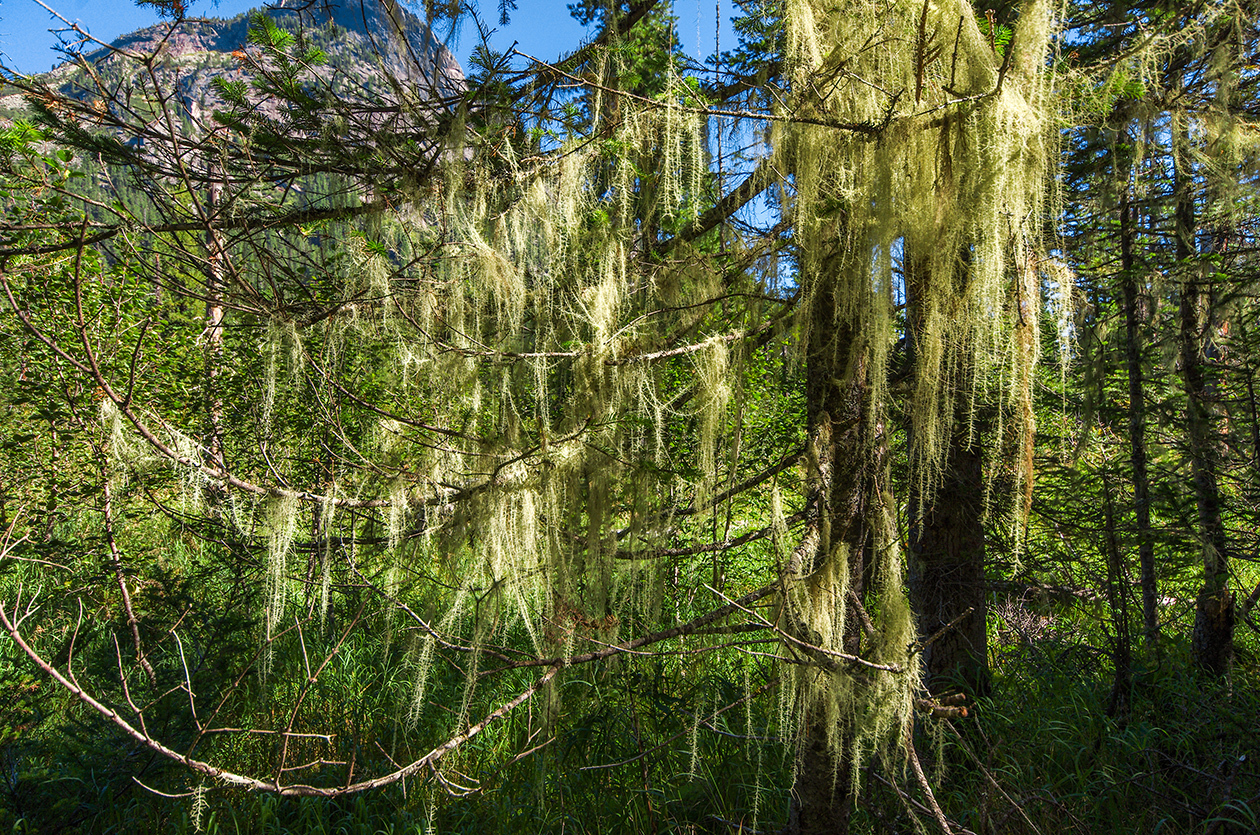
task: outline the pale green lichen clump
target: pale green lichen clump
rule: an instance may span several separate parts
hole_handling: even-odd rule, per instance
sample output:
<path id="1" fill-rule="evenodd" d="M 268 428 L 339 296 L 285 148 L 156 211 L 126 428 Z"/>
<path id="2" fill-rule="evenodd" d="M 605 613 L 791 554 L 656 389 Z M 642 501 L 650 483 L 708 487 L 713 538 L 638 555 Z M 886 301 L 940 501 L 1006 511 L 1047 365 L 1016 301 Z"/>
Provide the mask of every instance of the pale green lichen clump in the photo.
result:
<path id="1" fill-rule="evenodd" d="M 659 610 L 659 594 L 644 592 L 645 584 L 660 585 L 660 571 L 615 558 L 621 546 L 615 531 L 628 523 L 626 461 L 663 459 L 666 421 L 689 416 L 703 429 L 695 468 L 711 483 L 718 438 L 730 400 L 726 344 L 716 339 L 695 350 L 696 394 L 682 406 L 662 373 L 635 355 L 665 348 L 642 318 L 668 324 L 680 318 L 668 308 L 704 301 L 715 282 L 658 281 L 644 258 L 644 228 L 668 218 L 693 218 L 707 174 L 703 118 L 677 104 L 685 92 L 676 78 L 660 106 L 638 109 L 623 102 L 615 115 L 594 96 L 590 110 L 595 121 L 617 118 L 617 147 L 579 139 L 555 153 L 519 160 L 511 142 L 451 151 L 442 184 L 408 211 L 416 240 L 440 228 L 443 245 L 404 282 L 347 278 L 347 288 L 375 293 L 390 315 L 361 316 L 340 338 L 351 339 L 368 331 L 388 336 L 397 379 L 424 412 L 410 416 L 454 431 L 433 437 L 390 418 L 380 422 L 365 447 L 380 454 L 388 560 L 430 562 L 454 585 L 432 627 L 441 634 L 463 634 L 476 645 L 516 634 L 541 655 L 572 652 L 575 632 L 592 630 L 614 641 L 619 612 Z M 438 643 L 431 633 L 415 641 L 411 722 L 419 720 Z M 653 205 L 642 204 L 638 170 L 657 171 Z M 646 510 L 656 490 L 635 484 Z M 469 660 L 468 704 L 478 663 Z"/>
<path id="2" fill-rule="evenodd" d="M 795 97 L 774 134 L 782 169 L 794 173 L 796 233 L 801 247 L 806 294 L 803 321 L 827 321 L 810 311 L 819 299 L 834 300 L 833 317 L 854 335 L 835 362 L 838 369 L 866 368 L 872 438 L 883 435 L 888 357 L 895 338 L 894 311 L 904 292 L 915 366 L 910 399 L 911 477 L 925 502 L 938 482 L 955 424 L 973 425 L 978 406 L 992 404 L 1018 426 L 1022 448 L 1032 451 L 1032 369 L 1037 360 L 1040 305 L 1038 230 L 1053 139 L 1048 74 L 1044 70 L 1051 18 L 1049 4 L 1036 0 L 1023 5 L 1008 67 L 981 33 L 969 2 L 827 2 L 823 0 L 787 0 L 788 61 Z M 791 676 L 797 688 L 784 696 L 784 720 L 801 722 L 806 712 L 825 715 L 833 743 L 857 764 L 905 721 L 917 676 L 866 669 L 825 674 L 807 668 Z M 866 593 L 877 609 L 875 659 L 910 672 L 915 664 L 908 651 L 915 634 L 903 587 L 896 528 L 886 520 L 875 528 L 876 579 Z M 849 554 L 837 547 L 809 579 L 790 592 L 788 603 L 825 649 L 842 650 Z M 1019 493 L 1031 483 L 1031 455 L 1018 465 Z"/>
<path id="3" fill-rule="evenodd" d="M 712 513 L 725 473 L 746 348 L 714 299 L 768 296 L 757 280 L 682 239 L 662 258 L 656 248 L 711 202 L 706 120 L 672 68 L 657 102 L 616 95 L 616 49 L 589 70 L 600 83 L 584 99 L 588 132 L 545 150 L 508 140 L 515 126 L 446 149 L 435 181 L 373 230 L 396 249 L 357 233 L 333 267 L 338 302 L 313 326 L 279 312 L 266 325 L 256 436 L 244 445 L 271 490 L 258 521 L 229 490 L 223 510 L 244 535 L 267 541 L 263 609 L 267 637 L 289 620 L 298 585 L 290 566 L 302 501 L 320 501 L 310 575 L 322 613 L 330 607 L 334 531 L 385 545 L 348 558 L 388 601 L 408 594 L 405 577 L 435 577 L 413 648 L 412 724 L 423 714 L 441 635 L 468 642 L 462 719 L 473 696 L 485 642 L 528 643 L 539 656 L 564 658 L 591 648 L 578 634 L 610 644 L 629 613 L 658 619 L 667 570 L 634 557 L 675 533 L 671 512 Z M 1031 369 L 1037 358 L 1040 279 L 1036 234 L 1052 137 L 1044 59 L 1050 14 L 1041 0 L 1026 4 L 1006 72 L 964 2 L 785 0 L 791 96 L 776 117 L 770 138 L 801 267 L 800 339 L 809 344 L 809 322 L 843 322 L 853 335 L 835 367 L 868 379 L 868 437 L 885 437 L 888 365 L 895 337 L 897 292 L 908 291 L 915 321 L 916 369 L 912 385 L 912 476 L 926 497 L 938 480 L 952 427 L 991 399 L 1031 444 Z M 826 716 L 832 746 L 858 764 L 906 719 L 917 678 L 908 648 L 915 638 L 890 498 L 879 493 L 872 519 L 875 562 L 866 596 L 873 626 L 865 668 L 802 666 L 786 671 L 782 705 L 784 726 L 796 727 L 807 712 Z M 826 651 L 840 651 L 847 630 L 848 552 L 835 546 L 809 578 L 786 577 L 782 603 Z M 309 448 L 336 447 L 335 464 L 309 493 L 288 488 L 284 471 Z M 304 409 L 318 392 L 307 424 L 335 427 L 317 442 L 280 422 L 281 408 Z M 777 486 L 771 485 L 774 541 L 783 563 L 793 548 Z M 360 396 L 371 403 L 352 421 L 330 416 Z M 116 430 L 115 455 L 132 455 Z M 352 512 L 335 512 L 337 501 L 361 503 Z M 916 263 L 913 281 L 896 264 Z M 1019 475 L 1028 485 L 1030 457 Z"/>
<path id="4" fill-rule="evenodd" d="M 297 532 L 298 516 L 301 505 L 297 499 L 291 496 L 279 496 L 268 499 L 265 507 L 264 520 L 267 536 L 267 576 L 265 622 L 266 635 L 270 638 L 284 618 L 292 584 L 287 573 L 287 565 L 292 543 Z"/>

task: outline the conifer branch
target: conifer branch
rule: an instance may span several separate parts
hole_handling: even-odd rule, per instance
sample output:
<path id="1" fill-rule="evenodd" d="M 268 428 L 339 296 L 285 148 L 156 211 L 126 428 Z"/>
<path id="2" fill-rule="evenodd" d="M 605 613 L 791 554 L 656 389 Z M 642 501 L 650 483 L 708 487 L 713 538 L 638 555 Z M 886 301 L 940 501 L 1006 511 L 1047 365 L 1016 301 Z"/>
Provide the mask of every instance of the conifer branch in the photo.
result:
<path id="1" fill-rule="evenodd" d="M 279 771 L 273 780 L 264 780 L 230 771 L 177 752 L 150 735 L 148 731 L 139 729 L 120 714 L 97 699 L 46 660 L 27 642 L 9 613 L 7 601 L 0 601 L 0 625 L 19 649 L 43 672 L 69 693 L 117 727 L 127 736 L 159 755 L 185 766 L 191 770 L 227 784 L 251 790 L 291 797 L 316 797 L 333 798 L 386 787 L 427 769 L 435 770 L 437 761 L 509 714 L 528 700 L 560 671 L 564 662 L 554 663 L 526 689 L 485 716 L 466 730 L 451 737 L 418 759 L 388 774 L 338 787 L 327 787 L 304 784 L 286 784 L 281 782 Z M 138 713 L 138 719 L 143 722 L 143 713 Z"/>

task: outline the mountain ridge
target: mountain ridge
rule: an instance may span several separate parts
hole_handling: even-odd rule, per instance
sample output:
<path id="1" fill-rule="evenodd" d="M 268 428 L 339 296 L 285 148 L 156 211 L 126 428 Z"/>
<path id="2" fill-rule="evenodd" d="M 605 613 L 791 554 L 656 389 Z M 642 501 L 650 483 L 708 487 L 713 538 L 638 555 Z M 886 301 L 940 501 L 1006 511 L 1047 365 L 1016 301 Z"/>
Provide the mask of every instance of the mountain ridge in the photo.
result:
<path id="1" fill-rule="evenodd" d="M 279 25 L 292 22 L 308 32 L 333 24 L 345 30 L 345 34 L 371 48 L 396 77 L 414 80 L 418 68 L 429 82 L 463 80 L 462 71 L 452 53 L 433 33 L 427 24 L 396 0 L 319 0 L 315 4 L 303 0 L 280 0 L 272 6 L 256 8 L 227 19 L 206 17 L 159 23 L 121 36 L 110 43 L 111 48 L 139 52 L 154 52 L 160 48 L 175 58 L 198 52 L 230 53 L 248 48 L 248 30 L 256 14 L 267 14 Z M 103 48 L 83 56 L 94 63 L 108 58 L 111 50 Z M 418 67 L 420 57 L 429 59 L 427 64 L 437 68 L 436 77 L 424 66 Z"/>
<path id="2" fill-rule="evenodd" d="M 162 22 L 127 33 L 101 48 L 31 78 L 61 89 L 62 94 L 77 98 L 90 93 L 82 78 L 84 61 L 101 70 L 119 63 L 123 54 L 155 54 L 162 60 L 159 66 L 165 72 L 175 71 L 174 86 L 194 120 L 224 105 L 212 82 L 219 77 L 225 81 L 248 80 L 241 58 L 259 50 L 249 42 L 249 31 L 259 13 L 269 16 L 278 27 L 302 33 L 303 37 L 320 45 L 328 57 L 327 66 L 316 70 L 322 76 L 332 71 L 367 88 L 386 78 L 412 86 L 420 99 L 445 99 L 460 94 L 466 86 L 458 61 L 424 21 L 394 0 L 281 0 L 273 6 L 251 10 L 230 18 L 191 18 Z M 0 114 L 13 115 L 25 109 L 21 94 L 0 94 Z"/>

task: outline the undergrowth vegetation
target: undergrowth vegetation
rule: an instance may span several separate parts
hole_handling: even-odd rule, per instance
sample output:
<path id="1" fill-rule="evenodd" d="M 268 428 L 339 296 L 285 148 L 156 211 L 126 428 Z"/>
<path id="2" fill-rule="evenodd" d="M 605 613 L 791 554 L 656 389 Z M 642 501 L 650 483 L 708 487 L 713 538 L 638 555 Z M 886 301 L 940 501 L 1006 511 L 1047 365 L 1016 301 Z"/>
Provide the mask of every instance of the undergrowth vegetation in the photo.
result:
<path id="1" fill-rule="evenodd" d="M 1233 833 L 1255 831 L 1260 811 L 1257 518 L 1256 277 L 1255 8 L 1229 0 L 1178 10 L 1114 7 L 1115 19 L 1040 0 L 991 8 L 958 0 L 794 0 L 742 9 L 740 50 L 714 57 L 713 81 L 678 50 L 674 17 L 664 6 L 580 3 L 573 12 L 600 33 L 557 65 L 482 45 L 466 78 L 423 21 L 395 3 L 361 0 L 362 27 L 388 46 L 336 49 L 358 23 L 309 8 L 253 16 L 243 48 L 205 63 L 196 109 L 174 92 L 195 62 L 110 48 L 61 76 L 5 76 L 26 97 L 0 142 L 0 832 L 586 833 Z M 1118 60 L 1091 54 L 1112 38 Z"/>
<path id="2" fill-rule="evenodd" d="M 780 827 L 793 764 L 784 736 L 777 669 L 749 651 L 619 658 L 559 677 L 547 697 L 488 730 L 442 766 L 445 789 L 422 777 L 367 795 L 337 800 L 281 798 L 226 789 L 157 760 L 134 741 L 111 732 L 73 698 L 25 669 L 6 642 L 0 686 L 4 832 L 392 832 L 769 832 Z M 992 694 L 974 701 L 967 719 L 921 720 L 916 734 L 939 802 L 956 822 L 974 832 L 1251 832 L 1260 776 L 1255 766 L 1260 705 L 1255 632 L 1239 632 L 1235 671 L 1224 681 L 1194 671 L 1186 641 L 1175 637 L 1193 616 L 1192 584 L 1170 585 L 1163 615 L 1167 639 L 1156 654 L 1135 653 L 1122 711 L 1116 707 L 1115 623 L 1102 597 L 1079 594 L 1104 566 L 1098 553 L 1068 556 L 1054 546 L 1053 530 L 1034 525 L 1022 574 L 994 578 L 990 609 Z M 352 590 L 322 624 L 310 617 L 304 640 L 309 658 L 337 645 L 328 673 L 306 697 L 296 728 L 334 736 L 345 744 L 294 749 L 294 759 L 340 759 L 322 767 L 340 774 L 351 764 L 401 760 L 456 728 L 466 698 L 464 670 L 438 661 L 428 680 L 426 720 L 402 733 L 398 719 L 411 711 L 415 683 L 406 671 L 417 631 L 401 620 L 380 622 L 338 643 L 347 620 L 362 614 Z M 132 597 L 146 623 L 179 620 L 181 649 L 200 702 L 211 705 L 216 686 L 239 673 L 212 660 L 256 654 L 259 625 L 234 579 L 206 564 L 211 545 L 164 520 L 133 526 L 129 549 L 165 567 Z M 66 572 L 61 595 L 17 565 L 3 577 L 7 594 L 39 587 L 48 602 L 41 628 L 61 633 L 59 657 L 87 673 L 116 665 L 117 593 L 102 570 Z M 856 831 L 903 831 L 915 818 L 873 765 L 859 797 Z M 282 725 L 298 689 L 249 687 L 233 693 L 219 724 Z M 706 606 L 708 564 L 675 576 L 663 604 L 679 623 Z M 89 514 L 60 522 L 48 547 L 100 555 L 99 518 Z M 235 770 L 265 768 L 274 760 L 276 740 L 262 737 L 215 749 L 218 761 Z M 763 559 L 754 552 L 723 563 L 728 593 L 756 584 Z M 173 706 L 148 718 L 169 739 L 191 738 L 187 713 Z M 97 632 L 84 629 L 70 645 L 80 606 L 114 613 Z M 277 648 L 270 676 L 305 664 L 300 642 Z M 744 518 L 768 512 L 755 505 L 739 509 Z M 213 610 L 195 605 L 213 590 Z M 423 597 L 405 597 L 413 607 L 424 608 Z"/>

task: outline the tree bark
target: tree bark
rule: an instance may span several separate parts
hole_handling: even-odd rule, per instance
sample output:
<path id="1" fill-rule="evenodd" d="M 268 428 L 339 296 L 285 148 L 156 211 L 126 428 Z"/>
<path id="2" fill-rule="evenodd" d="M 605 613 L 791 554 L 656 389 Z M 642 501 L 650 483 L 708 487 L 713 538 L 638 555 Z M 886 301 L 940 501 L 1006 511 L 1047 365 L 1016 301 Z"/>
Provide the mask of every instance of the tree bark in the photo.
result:
<path id="1" fill-rule="evenodd" d="M 968 440 L 965 428 L 955 427 L 941 483 L 911 529 L 910 595 L 918 620 L 920 637 L 927 642 L 922 653 L 923 676 L 931 693 L 938 695 L 962 685 L 977 696 L 988 695 L 990 682 L 987 658 L 987 614 L 985 576 L 985 539 L 982 522 L 984 488 L 981 450 Z M 941 631 L 961 617 L 948 631 Z"/>
<path id="2" fill-rule="evenodd" d="M 1184 114 L 1174 118 L 1173 143 L 1176 245 L 1181 281 L 1179 344 L 1182 378 L 1187 400 L 1187 433 L 1204 566 L 1203 584 L 1198 595 L 1192 641 L 1192 655 L 1196 664 L 1213 674 L 1222 675 L 1227 671 L 1231 660 L 1234 619 L 1234 598 L 1228 587 L 1227 541 L 1221 513 L 1221 498 L 1217 479 L 1216 448 L 1212 435 L 1211 404 L 1213 392 L 1208 376 L 1206 349 L 1211 321 L 1210 296 L 1196 259 L 1194 177 L 1190 169 L 1188 128 Z"/>
<path id="3" fill-rule="evenodd" d="M 810 302 L 810 321 L 806 362 L 809 502 L 819 533 L 816 547 L 807 556 L 801 572 L 814 587 L 814 576 L 828 575 L 829 561 L 848 557 L 845 629 L 841 640 L 843 652 L 858 656 L 863 651 L 862 608 L 873 559 L 874 531 L 870 521 L 880 497 L 879 484 L 886 452 L 885 440 L 872 430 L 868 358 L 858 321 L 838 318 L 833 277 L 816 276 Z M 796 835 L 847 833 L 853 809 L 853 763 L 842 752 L 850 749 L 849 728 L 831 729 L 825 710 L 813 706 L 807 710 L 801 726 L 788 830 Z M 811 593 L 834 593 L 834 589 L 821 587 L 821 580 Z M 842 734 L 842 744 L 834 745 L 835 733 Z M 801 639 L 814 644 L 814 636 L 800 635 Z"/>
<path id="4" fill-rule="evenodd" d="M 987 658 L 987 614 L 985 576 L 985 536 L 982 523 L 985 496 L 981 447 L 956 415 L 952 415 L 948 450 L 939 485 L 929 497 L 912 484 L 909 577 L 909 592 L 923 642 L 922 672 L 930 692 L 938 696 L 961 684 L 974 695 L 987 695 L 990 686 Z M 908 350 L 911 368 L 916 368 L 923 317 L 920 300 L 926 297 L 926 283 L 931 280 L 926 260 L 906 257 Z M 967 364 L 955 359 L 966 347 L 955 344 L 947 346 L 943 367 L 955 378 L 950 384 L 955 392 L 971 391 Z M 965 295 L 966 273 L 962 269 L 957 292 Z"/>
<path id="5" fill-rule="evenodd" d="M 1103 476 L 1105 541 L 1103 545 L 1107 564 L 1107 582 L 1106 587 L 1108 602 L 1115 633 L 1115 647 L 1113 655 L 1114 673 L 1112 690 L 1107 711 L 1108 716 L 1119 719 L 1121 723 L 1127 722 L 1130 708 L 1130 694 L 1132 682 L 1132 656 L 1125 574 L 1123 567 L 1110 481 L 1104 470 Z"/>
<path id="6" fill-rule="evenodd" d="M 1120 201 L 1121 286 L 1126 328 L 1126 359 L 1129 400 L 1128 426 L 1133 485 L 1133 503 L 1137 530 L 1145 641 L 1148 647 L 1156 646 L 1159 638 L 1157 607 L 1157 585 L 1150 522 L 1150 496 L 1144 428 L 1146 420 L 1144 384 L 1142 372 L 1138 301 L 1133 243 L 1132 211 L 1126 187 Z"/>

